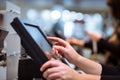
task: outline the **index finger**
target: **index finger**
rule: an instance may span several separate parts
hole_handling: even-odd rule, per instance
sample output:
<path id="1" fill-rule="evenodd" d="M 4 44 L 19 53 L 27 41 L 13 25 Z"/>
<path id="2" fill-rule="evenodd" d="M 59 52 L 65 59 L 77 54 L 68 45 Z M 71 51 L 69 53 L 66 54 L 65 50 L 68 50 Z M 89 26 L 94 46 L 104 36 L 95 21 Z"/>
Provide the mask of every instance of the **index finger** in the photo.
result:
<path id="1" fill-rule="evenodd" d="M 65 41 L 62 39 L 55 37 L 47 37 L 47 39 L 52 40 L 58 42 L 64 46 L 66 46 L 66 41 Z"/>

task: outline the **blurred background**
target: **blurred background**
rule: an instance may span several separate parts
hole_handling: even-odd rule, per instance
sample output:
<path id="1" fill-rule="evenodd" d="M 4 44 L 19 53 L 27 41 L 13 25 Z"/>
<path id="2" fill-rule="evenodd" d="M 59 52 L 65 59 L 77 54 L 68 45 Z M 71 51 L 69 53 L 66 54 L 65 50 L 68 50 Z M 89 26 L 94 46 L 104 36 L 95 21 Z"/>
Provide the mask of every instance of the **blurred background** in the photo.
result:
<path id="1" fill-rule="evenodd" d="M 111 35 L 112 31 L 111 26 L 107 23 L 110 17 L 108 13 L 108 10 L 106 4 L 106 0 L 7 0 L 9 1 L 19 6 L 20 6 L 21 10 L 21 17 L 25 18 L 38 23 L 43 30 L 45 30 L 45 32 L 49 34 L 50 31 L 54 29 L 55 31 L 56 29 L 59 30 L 54 32 L 57 32 L 62 37 L 68 37 L 66 38 L 73 36 L 79 38 L 85 38 L 85 31 L 90 30 L 96 31 L 102 33 L 100 32 L 105 32 L 105 36 L 107 36 Z M 4 9 L 5 8 L 4 5 L 5 0 L 0 0 L 0 9 Z M 108 27 L 109 25 L 109 29 L 108 31 Z"/>
<path id="2" fill-rule="evenodd" d="M 112 35 L 112 34 L 114 30 L 113 25 L 114 21 L 113 21 L 111 16 L 109 13 L 108 8 L 106 4 L 106 0 L 0 0 L 0 13 L 4 13 L 4 10 L 6 10 L 6 3 L 4 2 L 8 1 L 20 7 L 20 17 L 24 19 L 27 19 L 38 24 L 45 34 L 49 36 L 56 36 L 61 38 L 65 40 L 72 37 L 88 42 L 90 41 L 90 37 L 88 36 L 87 32 L 90 32 L 102 34 L 102 38 L 107 38 Z M 17 52 L 21 54 L 25 54 L 21 56 L 26 58 L 26 54 L 26 53 L 21 50 L 23 49 L 18 49 L 22 46 L 17 42 L 20 42 L 19 38 L 15 35 L 18 35 L 11 30 L 10 31 L 9 27 L 5 27 L 9 32 L 13 32 L 8 36 L 10 36 L 14 37 L 11 39 L 10 37 L 8 38 L 8 42 L 11 44 L 9 45 L 6 46 L 10 46 L 10 50 L 12 51 L 11 46 L 14 47 L 13 51 L 14 52 L 10 52 L 10 55 L 7 57 L 8 61 L 8 65 L 2 65 L 4 64 L 0 61 L 1 66 L 11 67 L 10 68 L 8 72 L 6 69 L 7 68 L 0 67 L 0 72 L 3 74 L 0 74 L 0 80 L 6 80 L 6 76 L 7 77 L 10 77 L 5 74 L 8 73 L 7 75 L 15 75 L 11 77 L 13 78 L 8 78 L 7 80 L 17 80 L 19 74 L 16 74 L 14 73 L 18 72 L 18 68 L 19 66 L 24 65 L 22 68 L 27 69 L 29 63 L 29 65 L 30 69 L 33 69 L 33 63 L 27 59 L 29 61 L 25 61 L 27 60 L 22 58 L 19 59 L 19 55 L 15 55 Z M 94 53 L 99 53 L 97 50 L 97 45 L 96 41 L 95 44 L 93 41 L 93 48 L 87 49 L 89 48 L 81 48 L 80 46 L 76 46 L 72 45 L 80 54 L 86 57 L 91 59 L 91 55 Z M 96 54 L 100 57 L 97 57 L 97 61 L 95 57 L 94 60 L 104 64 L 106 59 L 104 55 L 102 53 L 102 56 L 98 54 Z M 9 14 L 7 11 L 5 14 L 8 14 L 7 17 L 5 15 L 6 22 L 8 21 L 9 22 L 7 26 L 10 26 L 10 24 L 9 24 L 12 19 L 11 17 L 9 18 Z M 0 23 L 0 28 L 6 26 L 6 23 Z M 26 72 L 27 78 L 26 80 L 31 80 L 31 79 L 27 77 L 31 74 L 29 74 L 29 69 L 28 72 Z M 22 73 L 19 73 L 21 74 L 26 73 L 21 69 L 20 69 Z M 20 62 L 15 62 L 15 60 L 20 60 Z M 3 46 L 2 44 L 2 50 L 0 47 L 0 49 L 2 53 Z M 15 17 L 17 13 L 13 13 L 15 16 L 12 17 Z M 14 45 L 11 43 L 16 43 L 18 44 Z M 5 48 L 9 50 L 9 48 L 5 46 Z M 40 79 L 33 79 L 36 80 L 42 80 Z M 2 55 L 2 59 L 3 57 L 5 55 Z M 12 70 L 14 71 L 16 71 L 12 73 Z M 18 51 L 20 50 L 22 51 L 20 52 Z M 76 67 L 73 68 L 77 69 Z M 30 66 L 32 66 L 32 68 L 31 68 Z M 11 12 L 13 11 L 8 11 Z M 83 51 L 82 53 L 80 52 Z M 11 53 L 12 53 L 12 57 L 11 54 Z M 15 64 L 16 66 L 13 65 Z"/>

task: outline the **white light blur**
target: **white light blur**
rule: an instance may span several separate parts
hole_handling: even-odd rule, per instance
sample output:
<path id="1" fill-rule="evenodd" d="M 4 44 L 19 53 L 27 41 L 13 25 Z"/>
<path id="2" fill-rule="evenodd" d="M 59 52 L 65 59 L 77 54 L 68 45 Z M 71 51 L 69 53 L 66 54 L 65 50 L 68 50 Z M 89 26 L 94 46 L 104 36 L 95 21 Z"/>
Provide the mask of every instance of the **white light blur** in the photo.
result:
<path id="1" fill-rule="evenodd" d="M 83 20 L 84 16 L 82 13 L 77 13 L 76 16 L 77 20 Z"/>
<path id="2" fill-rule="evenodd" d="M 85 29 L 87 32 L 93 30 L 94 24 L 93 20 L 91 15 L 85 14 Z"/>
<path id="3" fill-rule="evenodd" d="M 71 16 L 70 13 L 70 11 L 66 10 L 65 9 L 62 13 L 62 19 L 65 23 L 65 21 L 69 21 Z"/>
<path id="4" fill-rule="evenodd" d="M 94 30 L 97 32 L 102 33 L 103 24 L 103 20 L 101 15 L 97 13 L 93 15 L 94 23 Z"/>
<path id="5" fill-rule="evenodd" d="M 27 18 L 31 20 L 35 20 L 37 18 L 38 14 L 36 10 L 34 9 L 29 9 L 27 12 Z"/>
<path id="6" fill-rule="evenodd" d="M 66 22 L 64 25 L 64 36 L 67 38 L 71 37 L 73 32 L 74 24 L 73 22 Z"/>
<path id="7" fill-rule="evenodd" d="M 58 20 L 61 16 L 61 12 L 57 10 L 53 10 L 51 13 L 51 18 L 54 20 Z"/>
<path id="8" fill-rule="evenodd" d="M 102 22 L 102 20 L 103 20 L 101 15 L 97 13 L 95 15 L 94 13 L 94 17 L 93 15 L 95 21 L 98 23 Z"/>
<path id="9" fill-rule="evenodd" d="M 73 10 L 70 14 L 71 16 L 70 17 L 73 22 L 77 17 L 76 16 L 77 13 L 74 11 Z"/>
<path id="10" fill-rule="evenodd" d="M 95 14 L 93 15 L 85 15 L 85 19 L 86 25 L 85 23 L 86 28 L 85 26 L 86 29 L 84 29 L 88 32 L 96 32 L 102 34 L 103 22 L 102 16 L 99 14 Z"/>
<path id="11" fill-rule="evenodd" d="M 45 10 L 41 12 L 41 17 L 44 18 L 42 19 L 46 21 L 50 20 L 50 10 Z"/>

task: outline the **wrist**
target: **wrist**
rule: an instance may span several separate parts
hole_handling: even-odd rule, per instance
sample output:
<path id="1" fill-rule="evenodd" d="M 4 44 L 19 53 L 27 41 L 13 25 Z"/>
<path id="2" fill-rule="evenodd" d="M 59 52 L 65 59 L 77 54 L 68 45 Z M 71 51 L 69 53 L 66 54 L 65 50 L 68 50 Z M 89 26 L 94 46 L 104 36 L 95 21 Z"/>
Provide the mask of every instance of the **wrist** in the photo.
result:
<path id="1" fill-rule="evenodd" d="M 84 62 L 84 57 L 78 54 L 76 57 L 75 61 L 74 62 L 75 65 L 78 66 L 80 65 L 83 60 Z"/>
<path id="2" fill-rule="evenodd" d="M 79 78 L 80 76 L 80 80 L 100 80 L 101 77 L 98 75 L 85 74 L 80 74 Z"/>

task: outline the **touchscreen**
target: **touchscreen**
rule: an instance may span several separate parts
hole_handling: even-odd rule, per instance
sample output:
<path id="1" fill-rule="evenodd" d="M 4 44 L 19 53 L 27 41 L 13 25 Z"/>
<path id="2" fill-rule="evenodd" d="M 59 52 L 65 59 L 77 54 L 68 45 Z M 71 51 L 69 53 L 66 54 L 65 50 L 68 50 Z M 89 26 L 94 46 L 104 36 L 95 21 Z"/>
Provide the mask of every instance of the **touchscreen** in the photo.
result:
<path id="1" fill-rule="evenodd" d="M 44 52 L 49 52 L 53 55 L 51 46 L 43 35 L 39 30 L 38 28 L 25 24 L 26 26 L 25 27 L 28 32 L 34 40 L 43 51 Z"/>

